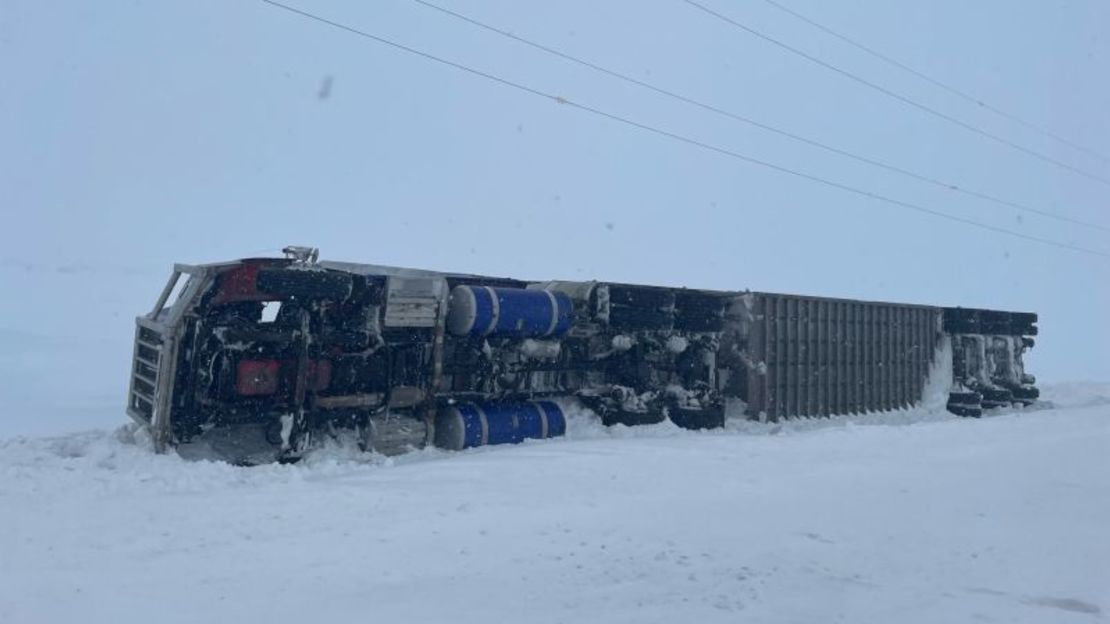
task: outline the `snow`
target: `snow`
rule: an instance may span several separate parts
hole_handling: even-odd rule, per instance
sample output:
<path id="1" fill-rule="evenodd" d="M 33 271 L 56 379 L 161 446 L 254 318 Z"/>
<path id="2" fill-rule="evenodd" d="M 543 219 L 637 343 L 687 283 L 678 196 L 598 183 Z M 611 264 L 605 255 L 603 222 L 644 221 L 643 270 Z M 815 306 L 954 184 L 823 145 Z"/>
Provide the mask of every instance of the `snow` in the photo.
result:
<path id="1" fill-rule="evenodd" d="M 571 404 L 567 438 L 452 453 L 428 450 L 390 459 L 360 454 L 349 444 L 332 444 L 298 465 L 245 468 L 151 453 L 147 437 L 133 427 L 0 441 L 0 622 L 300 622 L 305 621 L 522 622 L 1097 622 L 1110 610 L 1109 484 L 1106 459 L 1110 446 L 1110 384 L 1078 383 L 1046 388 L 1046 406 L 969 420 L 930 407 L 878 415 L 768 423 L 731 421 L 725 430 L 691 433 L 669 425 L 604 428 Z"/>
<path id="2" fill-rule="evenodd" d="M 294 419 L 294 414 L 287 414 L 281 417 L 281 428 L 280 432 L 281 442 L 281 446 L 283 450 L 289 448 L 289 444 L 290 436 Z"/>

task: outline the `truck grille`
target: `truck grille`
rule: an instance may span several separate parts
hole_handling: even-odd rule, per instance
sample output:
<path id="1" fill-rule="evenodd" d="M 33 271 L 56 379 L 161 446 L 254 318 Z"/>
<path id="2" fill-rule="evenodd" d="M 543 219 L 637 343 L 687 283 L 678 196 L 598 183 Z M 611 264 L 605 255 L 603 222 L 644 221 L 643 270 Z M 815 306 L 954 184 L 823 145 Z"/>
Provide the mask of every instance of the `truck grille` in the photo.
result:
<path id="1" fill-rule="evenodd" d="M 138 324 L 136 331 L 135 345 L 128 407 L 131 414 L 140 418 L 149 424 L 153 418 L 157 384 L 162 355 L 163 338 L 156 330 Z"/>

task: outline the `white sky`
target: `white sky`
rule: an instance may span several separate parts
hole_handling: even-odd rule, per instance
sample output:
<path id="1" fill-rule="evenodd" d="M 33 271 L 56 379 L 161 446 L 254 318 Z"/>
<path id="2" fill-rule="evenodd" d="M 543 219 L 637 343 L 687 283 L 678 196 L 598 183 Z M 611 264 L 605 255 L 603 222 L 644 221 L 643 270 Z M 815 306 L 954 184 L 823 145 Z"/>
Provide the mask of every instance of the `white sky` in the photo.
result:
<path id="1" fill-rule="evenodd" d="M 172 262 L 228 260 L 293 243 L 319 246 L 326 258 L 536 278 L 601 279 L 1039 311 L 1042 333 L 1028 364 L 1043 379 L 1110 378 L 1110 262 L 970 228 L 808 183 L 606 121 L 428 62 L 250 0 L 73 2 L 5 0 L 0 11 L 0 335 L 75 336 L 99 342 L 89 368 L 123 398 L 133 316 L 151 305 Z M 915 111 L 753 38 L 675 0 L 543 3 L 440 0 L 446 6 L 548 45 L 749 117 L 915 171 L 1065 215 L 1109 225 L 1106 186 L 1025 156 Z M 937 0 L 929 3 L 781 0 L 822 22 L 991 103 L 1110 154 L 1109 5 L 1095 0 L 1063 2 Z M 997 226 L 1110 252 L 1110 234 L 1000 208 L 835 157 L 606 78 L 406 1 L 299 0 L 299 7 L 568 98 L 748 154 Z M 1108 178 L 1110 165 L 1030 132 L 880 63 L 757 0 L 704 0 L 724 13 L 938 109 Z"/>

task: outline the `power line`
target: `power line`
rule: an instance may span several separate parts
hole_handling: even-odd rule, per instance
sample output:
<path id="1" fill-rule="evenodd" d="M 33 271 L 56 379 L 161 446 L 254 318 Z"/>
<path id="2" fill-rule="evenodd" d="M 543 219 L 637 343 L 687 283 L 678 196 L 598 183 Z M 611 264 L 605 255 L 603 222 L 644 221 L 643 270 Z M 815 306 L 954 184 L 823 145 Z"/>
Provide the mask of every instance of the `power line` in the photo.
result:
<path id="1" fill-rule="evenodd" d="M 525 38 L 516 34 L 425 0 L 412 0 L 419 4 L 488 31 L 495 33 L 544 52 L 598 72 L 641 87 L 682 102 L 817 148 L 948 190 L 1003 206 L 1077 225 L 1110 232 L 1110 227 L 1062 215 L 967 188 L 836 147 L 738 114 L 658 86 Z"/>
<path id="2" fill-rule="evenodd" d="M 1097 151 L 1070 140 L 1044 127 L 1001 109 L 986 102 L 979 98 L 905 64 L 860 42 L 830 28 L 805 15 L 774 0 L 763 0 L 768 4 L 828 34 L 845 42 L 886 63 L 909 73 L 937 87 L 993 113 L 1073 148 L 1110 163 L 1110 158 Z"/>
<path id="3" fill-rule="evenodd" d="M 823 60 L 741 23 L 694 0 L 680 0 L 709 15 L 816 64 L 908 105 L 979 135 L 1043 161 L 1104 184 L 1110 186 L 1110 179 L 1094 174 L 1032 149 L 1028 148 L 914 100 Z"/>
<path id="4" fill-rule="evenodd" d="M 598 109 L 480 70 L 431 54 L 282 3 L 275 0 L 259 0 L 262 2 L 300 16 L 438 63 L 544 99 L 651 133 L 793 176 L 893 205 L 982 229 L 1054 247 L 1110 259 L 1109 253 L 1030 235 L 964 218 L 916 204 L 907 202 L 765 161 Z"/>

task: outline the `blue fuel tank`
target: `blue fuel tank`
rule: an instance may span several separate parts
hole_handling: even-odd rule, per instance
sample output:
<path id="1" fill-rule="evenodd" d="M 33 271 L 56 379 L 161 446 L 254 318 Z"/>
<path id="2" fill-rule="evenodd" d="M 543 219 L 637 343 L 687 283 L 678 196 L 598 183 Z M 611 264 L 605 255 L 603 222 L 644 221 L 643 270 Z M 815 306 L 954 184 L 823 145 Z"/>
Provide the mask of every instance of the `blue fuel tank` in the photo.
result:
<path id="1" fill-rule="evenodd" d="M 566 294 L 556 291 L 465 285 L 459 285 L 452 290 L 448 306 L 447 329 L 456 336 L 484 336 L 495 335 L 524 338 L 529 337 L 556 337 L 564 335 L 570 329 L 573 304 Z"/>
<path id="2" fill-rule="evenodd" d="M 526 439 L 541 439 L 565 435 L 566 421 L 561 409 L 556 403 L 549 401 L 531 401 L 507 403 L 462 403 L 446 407 L 438 413 L 435 424 L 435 446 L 450 450 L 457 450 L 485 445 L 513 443 L 518 443 Z"/>

